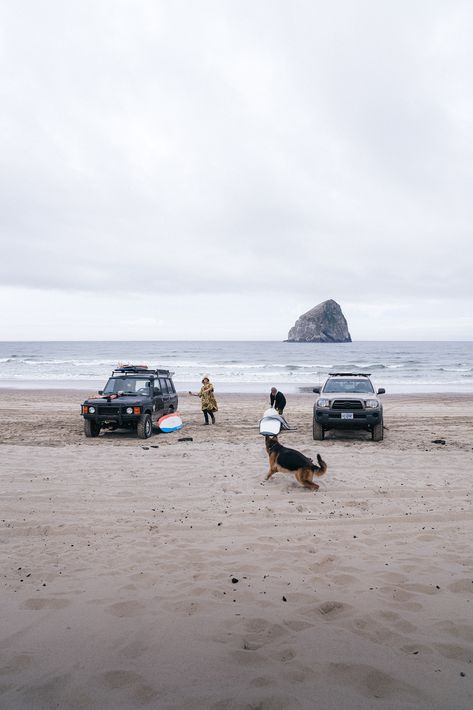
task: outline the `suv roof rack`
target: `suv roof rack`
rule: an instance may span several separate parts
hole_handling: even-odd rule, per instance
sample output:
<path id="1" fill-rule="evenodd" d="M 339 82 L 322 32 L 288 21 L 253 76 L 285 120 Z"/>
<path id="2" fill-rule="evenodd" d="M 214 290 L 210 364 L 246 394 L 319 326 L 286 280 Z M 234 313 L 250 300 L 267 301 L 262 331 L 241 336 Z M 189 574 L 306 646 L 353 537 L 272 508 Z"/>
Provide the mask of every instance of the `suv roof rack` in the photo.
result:
<path id="1" fill-rule="evenodd" d="M 174 373 L 169 371 L 168 369 L 150 368 L 145 365 L 121 365 L 112 371 L 112 376 L 119 373 L 122 374 L 127 374 L 131 375 L 136 374 L 145 374 L 167 376 L 171 377 Z"/>
<path id="2" fill-rule="evenodd" d="M 361 372 L 355 373 L 339 372 L 335 372 L 333 373 L 329 373 L 330 376 L 348 376 L 352 377 L 355 376 L 368 377 L 372 374 L 370 373 L 359 373 Z"/>

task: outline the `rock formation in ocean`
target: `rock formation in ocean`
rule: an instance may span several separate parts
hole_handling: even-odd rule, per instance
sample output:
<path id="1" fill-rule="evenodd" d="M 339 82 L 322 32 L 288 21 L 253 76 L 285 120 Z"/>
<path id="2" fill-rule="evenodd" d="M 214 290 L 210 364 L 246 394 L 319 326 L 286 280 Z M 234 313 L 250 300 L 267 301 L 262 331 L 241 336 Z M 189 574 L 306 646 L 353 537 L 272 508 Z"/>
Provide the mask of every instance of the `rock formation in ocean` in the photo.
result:
<path id="1" fill-rule="evenodd" d="M 289 330 L 287 342 L 310 342 L 325 343 L 352 342 L 348 327 L 347 322 L 338 303 L 331 299 L 319 304 L 299 317 L 294 326 Z"/>

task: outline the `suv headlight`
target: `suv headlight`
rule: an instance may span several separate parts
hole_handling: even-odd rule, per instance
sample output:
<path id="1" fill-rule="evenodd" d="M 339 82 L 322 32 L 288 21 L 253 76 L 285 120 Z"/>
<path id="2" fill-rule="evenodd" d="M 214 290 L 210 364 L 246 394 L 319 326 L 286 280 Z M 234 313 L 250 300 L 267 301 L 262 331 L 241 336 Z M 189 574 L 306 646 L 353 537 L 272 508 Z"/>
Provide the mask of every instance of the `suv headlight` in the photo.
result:
<path id="1" fill-rule="evenodd" d="M 374 399 L 369 399 L 365 401 L 366 408 L 378 408 L 379 406 L 379 404 L 378 400 Z"/>
<path id="2" fill-rule="evenodd" d="M 94 414 L 96 412 L 96 408 L 93 406 L 89 406 L 88 410 L 90 414 Z"/>
<path id="3" fill-rule="evenodd" d="M 133 408 L 131 407 L 127 407 L 126 409 L 126 413 L 130 415 L 133 414 Z"/>
<path id="4" fill-rule="evenodd" d="M 317 402 L 317 406 L 322 407 L 329 407 L 330 405 L 330 400 L 325 398 L 319 398 Z"/>

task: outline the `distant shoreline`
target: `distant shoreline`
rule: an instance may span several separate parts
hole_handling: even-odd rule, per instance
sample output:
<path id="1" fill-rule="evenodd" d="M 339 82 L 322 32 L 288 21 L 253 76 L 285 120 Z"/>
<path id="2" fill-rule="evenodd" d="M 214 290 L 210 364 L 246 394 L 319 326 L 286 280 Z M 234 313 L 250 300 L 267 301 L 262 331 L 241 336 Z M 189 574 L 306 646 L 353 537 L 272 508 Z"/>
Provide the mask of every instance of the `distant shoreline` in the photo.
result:
<path id="1" fill-rule="evenodd" d="M 34 381 L 0 382 L 0 392 L 12 392 L 29 390 L 47 392 L 78 392 L 82 393 L 100 390 L 104 384 L 104 380 L 82 381 Z M 391 384 L 386 389 L 386 397 L 390 394 L 408 396 L 412 395 L 441 396 L 449 395 L 454 396 L 471 396 L 473 392 L 473 384 L 457 389 L 453 389 L 451 384 L 416 384 L 408 385 L 404 384 Z M 267 382 L 248 383 L 242 382 L 234 383 L 213 381 L 218 394 L 251 395 L 267 394 L 274 383 L 268 380 Z M 312 389 L 322 382 L 309 383 L 281 384 L 280 389 L 285 393 L 291 395 L 314 395 Z M 181 382 L 174 380 L 179 397 L 185 396 L 190 390 L 195 389 L 199 383 L 195 381 Z"/>

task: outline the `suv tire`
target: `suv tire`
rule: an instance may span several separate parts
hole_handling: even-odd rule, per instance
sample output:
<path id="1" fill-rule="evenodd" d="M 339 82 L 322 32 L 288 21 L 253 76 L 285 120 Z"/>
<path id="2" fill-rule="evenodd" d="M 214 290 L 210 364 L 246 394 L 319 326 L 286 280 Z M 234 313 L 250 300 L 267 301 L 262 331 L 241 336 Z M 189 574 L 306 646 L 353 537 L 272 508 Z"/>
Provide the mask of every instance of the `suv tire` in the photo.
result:
<path id="1" fill-rule="evenodd" d="M 382 441 L 383 439 L 384 434 L 383 430 L 384 428 L 383 421 L 382 421 L 372 427 L 372 440 L 375 441 Z"/>
<path id="2" fill-rule="evenodd" d="M 137 429 L 137 433 L 139 438 L 144 439 L 151 437 L 152 433 L 152 420 L 150 414 L 143 414 L 140 418 L 138 422 Z"/>
<path id="3" fill-rule="evenodd" d="M 316 420 L 314 414 L 313 421 L 313 439 L 316 440 L 323 440 L 325 435 L 324 429 L 323 428 Z"/>
<path id="4" fill-rule="evenodd" d="M 100 432 L 100 425 L 96 422 L 90 419 L 84 419 L 84 433 L 87 438 L 94 437 L 98 437 Z"/>

